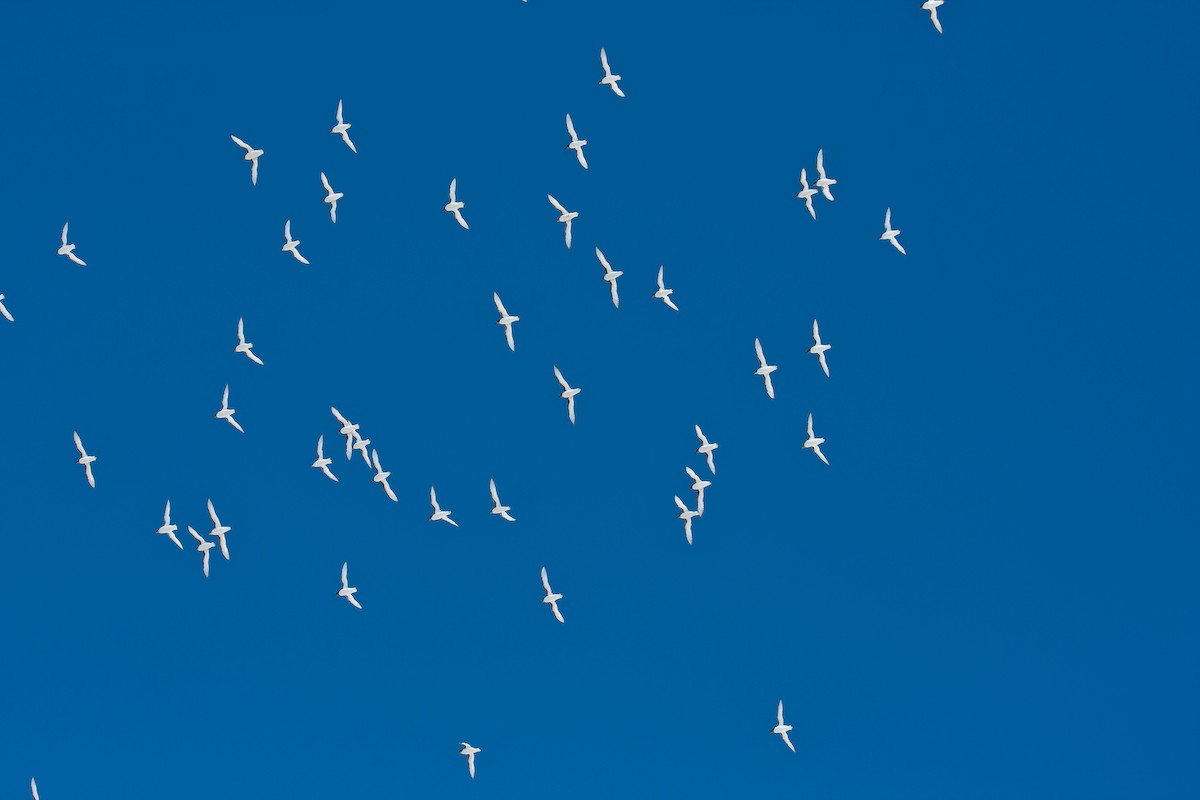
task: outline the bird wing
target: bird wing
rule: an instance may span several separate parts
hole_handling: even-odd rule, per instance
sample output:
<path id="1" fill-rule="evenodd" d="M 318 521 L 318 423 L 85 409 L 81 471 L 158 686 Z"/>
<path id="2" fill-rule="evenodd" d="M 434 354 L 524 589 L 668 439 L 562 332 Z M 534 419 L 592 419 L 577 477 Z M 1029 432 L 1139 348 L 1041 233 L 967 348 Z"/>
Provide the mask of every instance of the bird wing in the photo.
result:
<path id="1" fill-rule="evenodd" d="M 330 471 L 328 465 L 320 467 L 325 475 L 335 482 L 339 482 L 337 477 Z"/>
<path id="2" fill-rule="evenodd" d="M 502 317 L 508 316 L 505 308 L 501 300 L 498 295 L 495 291 L 493 295 L 494 300 L 497 310 Z"/>
<path id="3" fill-rule="evenodd" d="M 674 303 L 670 297 L 667 297 L 663 299 L 667 306 L 676 311 L 680 311 L 679 310 L 678 306 Z"/>
<path id="4" fill-rule="evenodd" d="M 774 399 L 774 393 L 772 380 L 770 374 L 764 375 L 765 383 L 766 390 L 769 398 Z"/>
<path id="5" fill-rule="evenodd" d="M 252 185 L 256 185 L 258 169 L 258 159 L 256 158 L 252 160 Z"/>
<path id="6" fill-rule="evenodd" d="M 296 260 L 305 265 L 309 265 L 311 263 L 297 250 L 292 250 L 293 254 Z"/>
<path id="7" fill-rule="evenodd" d="M 515 351 L 515 347 L 514 336 L 511 322 L 505 328 L 506 339 L 511 351 Z"/>
<path id="8" fill-rule="evenodd" d="M 571 388 L 567 382 L 566 382 L 557 366 L 554 366 L 554 373 L 557 380 L 563 388 L 565 392 Z"/>
<path id="9" fill-rule="evenodd" d="M 292 239 L 290 231 L 290 219 L 285 222 L 285 242 L 291 243 Z"/>
<path id="10" fill-rule="evenodd" d="M 500 502 L 497 491 L 494 479 L 491 479 L 489 485 L 491 497 L 496 507 L 500 506 Z"/>
<path id="11" fill-rule="evenodd" d="M 171 541 L 176 544 L 178 548 L 182 550 L 183 546 L 173 531 L 169 531 L 167 535 L 168 535 Z"/>
<path id="12" fill-rule="evenodd" d="M 36 783 L 35 779 L 31 778 L 31 788 L 32 796 L 33 800 L 40 800 Z"/>
<path id="13" fill-rule="evenodd" d="M 3 303 L 0 303 L 0 312 L 8 321 L 13 322 L 15 321 L 9 310 L 5 307 Z"/>
<path id="14" fill-rule="evenodd" d="M 657 283 L 659 290 L 665 291 L 664 278 L 664 267 L 660 265 L 660 269 L 658 272 Z"/>
<path id="15" fill-rule="evenodd" d="M 383 472 L 383 471 L 380 465 L 377 450 L 372 450 L 372 456 L 371 456 L 374 467 L 378 475 Z"/>
<path id="16" fill-rule="evenodd" d="M 341 581 L 343 589 L 349 588 L 348 585 L 347 575 L 348 567 L 348 562 L 344 562 L 343 566 L 341 570 Z"/>
<path id="17" fill-rule="evenodd" d="M 820 177 L 822 180 L 826 177 L 823 165 L 823 149 L 820 149 L 818 153 L 817 160 L 817 170 Z"/>
<path id="18" fill-rule="evenodd" d="M 202 544 L 205 542 L 202 536 L 196 532 L 192 526 L 188 525 L 187 528 L 192 537 Z"/>
<path id="19" fill-rule="evenodd" d="M 821 450 L 819 445 L 814 445 L 812 449 L 813 449 L 816 455 L 827 465 L 830 465 L 826 457 Z"/>
<path id="20" fill-rule="evenodd" d="M 686 506 L 682 500 L 678 496 L 674 496 L 674 500 L 677 506 L 680 510 L 685 512 L 688 510 Z"/>
<path id="21" fill-rule="evenodd" d="M 568 214 L 567 210 L 556 199 L 556 198 L 549 194 L 547 194 L 548 199 L 555 208 L 562 214 Z"/>
<path id="22" fill-rule="evenodd" d="M 164 514 L 164 526 L 170 524 L 170 499 L 166 503 Z"/>
<path id="23" fill-rule="evenodd" d="M 572 225 L 569 218 L 565 224 L 565 243 L 568 249 L 569 249 L 571 245 L 572 235 Z"/>
<path id="24" fill-rule="evenodd" d="M 437 501 L 436 497 L 435 488 L 431 485 L 430 494 L 430 501 L 433 508 L 435 512 L 440 511 Z"/>
<path id="25" fill-rule="evenodd" d="M 821 343 L 819 331 L 818 321 L 814 318 L 812 330 L 815 345 L 819 346 Z"/>
<path id="26" fill-rule="evenodd" d="M 623 91 L 615 81 L 614 83 L 610 84 L 615 94 L 616 94 L 620 97 L 626 97 Z"/>
<path id="27" fill-rule="evenodd" d="M 544 566 L 541 570 L 541 581 L 545 591 L 548 595 L 552 593 L 550 585 L 548 581 L 547 571 Z"/>
<path id="28" fill-rule="evenodd" d="M 700 481 L 699 476 L 695 472 L 690 466 L 686 466 L 685 470 L 689 476 L 693 481 L 698 483 Z"/>
<path id="29" fill-rule="evenodd" d="M 455 209 L 453 213 L 456 220 L 463 228 L 469 230 L 469 225 L 465 220 L 460 211 L 461 210 Z"/>
<path id="30" fill-rule="evenodd" d="M 361 604 L 357 600 L 353 595 L 349 595 L 347 598 L 352 605 L 361 610 L 362 608 Z"/>
<path id="31" fill-rule="evenodd" d="M 781 699 L 778 705 L 777 715 L 778 725 L 784 725 L 783 707 L 783 703 Z"/>
<path id="32" fill-rule="evenodd" d="M 818 354 L 820 364 L 823 370 L 827 377 L 829 377 L 829 369 L 827 365 L 826 357 L 824 351 Z"/>
<path id="33" fill-rule="evenodd" d="M 811 413 L 808 415 L 807 428 L 807 433 L 809 438 L 814 438 L 813 427 L 813 416 Z"/>
<path id="34" fill-rule="evenodd" d="M 398 502 L 397 497 L 392 489 L 386 479 L 382 481 L 385 492 L 390 499 L 394 502 Z"/>
<path id="35" fill-rule="evenodd" d="M 800 181 L 802 185 L 802 190 L 808 191 L 809 187 L 806 176 L 806 169 L 802 168 L 800 176 Z"/>
<path id="36" fill-rule="evenodd" d="M 91 488 L 95 488 L 95 481 L 91 462 L 88 462 L 85 466 L 85 472 L 88 483 Z"/>
<path id="37" fill-rule="evenodd" d="M 578 135 L 577 137 L 576 131 L 573 125 L 572 119 L 569 113 L 566 116 L 566 124 L 570 137 L 571 135 L 572 142 L 578 140 Z"/>
<path id="38" fill-rule="evenodd" d="M 341 136 L 343 140 L 348 146 L 356 155 L 357 152 L 356 147 L 350 138 L 347 131 L 342 131 Z"/>
<path id="39" fill-rule="evenodd" d="M 891 230 L 890 215 L 890 206 L 885 213 L 885 230 Z"/>
<path id="40" fill-rule="evenodd" d="M 596 246 L 595 250 L 597 258 L 603 267 L 606 275 L 612 272 L 613 270 L 600 249 Z"/>
<path id="41" fill-rule="evenodd" d="M 781 735 L 786 745 L 790 748 L 792 752 L 796 752 L 793 744 L 790 740 L 786 731 L 783 731 Z"/>
<path id="42" fill-rule="evenodd" d="M 343 124 L 343 104 L 341 99 L 339 102 L 336 113 L 336 119 L 339 124 Z"/>
<path id="43" fill-rule="evenodd" d="M 244 331 L 244 318 L 239 318 L 238 327 L 238 336 L 239 344 L 245 344 Z"/>
<path id="44" fill-rule="evenodd" d="M 78 433 L 74 431 L 73 435 L 75 446 L 82 457 L 87 455 L 82 444 L 81 439 Z"/>
<path id="45" fill-rule="evenodd" d="M 695 426 L 695 431 L 698 438 L 702 443 L 702 444 L 707 445 L 708 443 L 699 425 L 697 423 Z"/>
<path id="46" fill-rule="evenodd" d="M 219 519 L 216 514 L 214 506 L 210 498 L 207 504 L 208 511 L 211 519 L 215 527 L 222 527 Z"/>
<path id="47" fill-rule="evenodd" d="M 331 406 L 330 408 L 332 413 L 339 422 L 344 426 L 350 423 L 346 420 L 336 408 Z"/>
<path id="48" fill-rule="evenodd" d="M 565 620 L 562 615 L 558 607 L 557 602 L 553 602 L 551 605 L 552 611 L 556 619 L 561 623 L 565 623 Z"/>
<path id="49" fill-rule="evenodd" d="M 569 419 L 572 424 L 575 424 L 576 421 L 575 414 L 574 395 L 573 395 L 567 399 L 568 409 L 568 413 Z"/>
<path id="50" fill-rule="evenodd" d="M 323 434 L 321 434 L 318 441 L 316 450 L 319 461 L 324 458 L 323 453 Z"/>
<path id="51" fill-rule="evenodd" d="M 930 8 L 931 19 L 935 27 L 939 34 L 943 33 L 942 27 L 938 16 L 937 7 L 935 6 Z"/>
<path id="52" fill-rule="evenodd" d="M 456 178 L 453 178 L 450 185 L 449 190 L 449 199 L 451 203 L 456 202 Z"/>
<path id="53" fill-rule="evenodd" d="M 894 247 L 902 253 L 902 254 L 906 255 L 906 252 L 903 247 L 896 238 L 892 238 L 891 241 Z"/>
<path id="54" fill-rule="evenodd" d="M 612 299 L 615 307 L 619 308 L 619 302 L 618 287 L 617 280 L 615 279 L 610 282 L 610 287 Z"/>
<path id="55" fill-rule="evenodd" d="M 755 350 L 761 368 L 767 366 L 760 341 L 757 337 L 755 340 Z"/>
<path id="56" fill-rule="evenodd" d="M 222 409 L 226 409 L 228 406 L 228 401 L 229 387 L 228 383 L 224 389 L 222 403 Z"/>
<path id="57" fill-rule="evenodd" d="M 604 48 L 602 48 L 600 53 L 602 65 L 604 71 L 606 75 L 611 75 L 611 71 L 607 57 L 606 52 Z"/>
<path id="58" fill-rule="evenodd" d="M 239 146 L 248 151 L 248 152 L 254 149 L 238 137 L 234 135 L 231 135 L 231 139 Z"/>
<path id="59" fill-rule="evenodd" d="M 327 192 L 332 195 L 333 191 L 327 179 L 325 174 L 321 171 L 320 176 L 323 185 Z"/>
<path id="60" fill-rule="evenodd" d="M 584 169 L 588 169 L 588 165 L 585 157 L 583 152 L 583 148 L 581 147 L 576 150 L 577 157 L 579 162 Z"/>
<path id="61" fill-rule="evenodd" d="M 62 245 L 65 246 L 67 245 L 68 234 L 68 230 L 69 222 L 64 224 L 61 236 Z"/>

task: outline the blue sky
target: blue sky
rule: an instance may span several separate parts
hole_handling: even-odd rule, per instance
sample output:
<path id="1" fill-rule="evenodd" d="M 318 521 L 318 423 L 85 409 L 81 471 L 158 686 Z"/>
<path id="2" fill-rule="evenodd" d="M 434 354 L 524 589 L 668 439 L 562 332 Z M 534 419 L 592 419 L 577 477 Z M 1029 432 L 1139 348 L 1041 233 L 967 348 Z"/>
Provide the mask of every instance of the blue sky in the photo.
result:
<path id="1" fill-rule="evenodd" d="M 70 797 L 736 797 L 1195 797 L 1199 789 L 1196 488 L 1194 211 L 1196 9 L 1070 2 L 1028 7 L 947 0 L 940 37 L 917 2 L 597 3 L 491 1 L 357 6 L 270 3 L 178 8 L 29 3 L 9 10 L 0 39 L 9 203 L 0 289 L 17 322 L 0 324 L 4 420 L 4 666 L 0 668 L 0 787 L 16 798 L 35 774 L 45 800 Z M 170 497 L 176 523 L 207 530 L 207 497 L 228 525 L 231 556 L 203 579 L 198 556 L 152 534 Z M 687 497 L 696 422 L 719 444 L 716 475 L 689 549 L 671 497 Z M 391 504 L 360 461 L 346 463 L 330 404 L 363 425 L 401 500 Z M 813 222 L 793 194 L 820 147 L 839 186 Z M 778 368 L 772 402 L 753 373 L 755 336 Z M 568 252 L 546 192 L 581 212 Z M 572 428 L 551 371 L 555 363 L 582 392 Z M 510 354 L 491 303 L 493 290 L 521 320 Z M 622 308 L 613 309 L 593 247 L 621 270 Z M 830 380 L 806 352 L 814 316 L 829 344 Z M 73 429 L 98 458 L 93 491 L 74 462 Z M 255 188 L 230 133 L 266 150 Z M 563 595 L 564 626 L 541 604 L 540 567 Z M 566 148 L 565 112 L 588 141 L 586 173 Z M 227 382 L 245 435 L 212 418 Z M 327 133 L 342 98 L 359 154 Z M 344 194 L 335 227 L 321 202 L 320 171 Z M 800 449 L 810 411 L 832 466 Z M 240 315 L 266 367 L 233 354 Z M 440 211 L 454 176 L 471 231 Z M 798 754 L 769 734 L 782 696 Z M 340 484 L 308 468 L 322 433 Z M 428 522 L 431 483 L 462 528 Z M 603 45 L 628 97 L 597 85 Z M 54 255 L 65 220 L 87 269 Z M 334 597 L 344 560 L 365 610 Z M 877 239 L 889 205 L 908 257 Z M 288 217 L 311 268 L 279 252 Z M 491 476 L 519 522 L 489 517 Z M 660 263 L 682 312 L 651 299 Z M 474 783 L 456 749 L 463 739 L 482 748 Z"/>

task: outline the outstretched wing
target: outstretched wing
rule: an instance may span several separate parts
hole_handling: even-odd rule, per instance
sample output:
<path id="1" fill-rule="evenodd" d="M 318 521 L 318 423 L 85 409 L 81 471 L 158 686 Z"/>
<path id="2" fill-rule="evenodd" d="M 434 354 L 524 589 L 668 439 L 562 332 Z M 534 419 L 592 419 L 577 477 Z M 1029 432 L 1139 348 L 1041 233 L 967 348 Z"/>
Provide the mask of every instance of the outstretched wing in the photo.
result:
<path id="1" fill-rule="evenodd" d="M 552 592 L 549 582 L 548 583 L 547 571 L 544 566 L 541 570 L 541 581 L 545 591 L 548 595 Z"/>
<path id="2" fill-rule="evenodd" d="M 758 360 L 761 368 L 766 366 L 766 362 L 760 342 L 760 341 L 757 337 L 755 340 L 755 349 Z"/>
<path id="3" fill-rule="evenodd" d="M 500 504 L 496 487 L 494 479 L 490 479 L 490 494 L 495 506 L 499 506 Z"/>
<path id="4" fill-rule="evenodd" d="M 572 119 L 569 113 L 566 116 L 566 125 L 570 136 L 573 142 L 578 139 L 576 131 L 573 125 Z"/>
<path id="5" fill-rule="evenodd" d="M 254 149 L 238 137 L 234 135 L 231 135 L 231 139 L 239 146 L 249 152 Z"/>
<path id="6" fill-rule="evenodd" d="M 493 295 L 494 300 L 497 310 L 502 317 L 508 316 L 507 312 L 501 300 L 498 295 L 495 291 Z"/>
<path id="7" fill-rule="evenodd" d="M 86 452 L 82 444 L 81 439 L 78 433 L 74 431 L 73 436 L 75 445 L 81 457 L 86 456 Z"/>
<path id="8" fill-rule="evenodd" d="M 557 366 L 554 366 L 554 373 L 557 380 L 565 391 L 569 390 L 571 388 L 567 382 L 566 382 Z"/>
<path id="9" fill-rule="evenodd" d="M 549 194 L 546 195 L 551 204 L 562 214 L 568 214 L 567 210 L 556 200 L 556 198 Z"/>
<path id="10" fill-rule="evenodd" d="M 607 57 L 606 52 L 604 48 L 602 48 L 600 54 L 603 69 L 606 75 L 612 74 Z"/>
<path id="11" fill-rule="evenodd" d="M 347 576 L 348 566 L 348 562 L 344 562 L 341 572 L 341 581 L 343 589 L 348 588 L 348 581 Z"/>
<path id="12" fill-rule="evenodd" d="M 327 179 L 325 174 L 321 171 L 320 176 L 323 185 L 327 192 L 328 193 L 332 194 L 333 191 Z"/>

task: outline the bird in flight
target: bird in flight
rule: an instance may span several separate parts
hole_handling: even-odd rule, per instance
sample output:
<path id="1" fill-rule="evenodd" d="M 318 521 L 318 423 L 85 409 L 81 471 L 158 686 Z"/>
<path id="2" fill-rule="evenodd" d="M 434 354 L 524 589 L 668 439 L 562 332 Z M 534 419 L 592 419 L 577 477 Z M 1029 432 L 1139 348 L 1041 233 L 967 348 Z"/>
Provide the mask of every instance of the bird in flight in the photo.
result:
<path id="1" fill-rule="evenodd" d="M 795 753 L 795 748 L 788 736 L 788 732 L 794 728 L 784 723 L 783 712 L 783 703 L 780 699 L 777 714 L 777 725 L 772 729 L 771 733 L 780 735 L 784 743 Z"/>
<path id="2" fill-rule="evenodd" d="M 214 542 L 205 540 L 193 527 L 189 525 L 187 530 L 199 543 L 196 550 L 202 553 L 202 562 L 203 572 L 206 578 L 209 578 L 210 556 L 209 551 L 216 546 Z"/>
<path id="3" fill-rule="evenodd" d="M 944 0 L 927 0 L 921 5 L 921 9 L 929 11 L 932 23 L 939 33 L 943 33 L 942 27 L 938 15 L 937 9 L 944 4 Z"/>
<path id="4" fill-rule="evenodd" d="M 292 239 L 290 229 L 290 219 L 285 222 L 285 244 L 281 251 L 291 252 L 295 259 L 303 264 L 308 265 L 309 261 L 299 253 L 298 247 L 301 241 Z"/>
<path id="5" fill-rule="evenodd" d="M 217 538 L 220 544 L 220 548 L 224 557 L 228 560 L 230 559 L 226 539 L 226 534 L 232 530 L 231 527 L 222 525 L 216 513 L 211 498 L 207 503 L 208 510 L 213 527 L 209 535 Z"/>
<path id="6" fill-rule="evenodd" d="M 457 200 L 456 195 L 456 178 L 453 178 L 449 187 L 449 202 L 445 205 L 443 210 L 452 214 L 461 227 L 468 230 L 470 228 L 460 212 L 465 207 L 465 203 Z"/>
<path id="7" fill-rule="evenodd" d="M 689 545 L 693 544 L 692 527 L 692 519 L 700 515 L 699 510 L 694 510 L 688 509 L 685 503 L 676 495 L 674 500 L 681 512 L 678 518 L 684 521 L 684 530 L 686 539 Z"/>
<path id="8" fill-rule="evenodd" d="M 888 240 L 897 250 L 906 255 L 905 249 L 899 242 L 897 237 L 901 233 L 900 229 L 891 229 L 891 212 L 889 207 L 885 214 L 885 232 L 881 235 L 880 240 Z"/>
<path id="9" fill-rule="evenodd" d="M 84 466 L 86 478 L 91 487 L 95 489 L 95 481 L 91 464 L 98 459 L 87 453 L 77 432 L 73 432 L 75 445 L 80 455 L 76 463 Z"/>
<path id="10" fill-rule="evenodd" d="M 460 742 L 462 749 L 459 754 L 467 756 L 467 762 L 470 775 L 473 780 L 475 776 L 475 755 L 481 752 L 481 748 L 476 748 L 465 742 Z"/>
<path id="11" fill-rule="evenodd" d="M 520 320 L 520 316 L 511 315 L 507 312 L 501 300 L 495 291 L 493 295 L 496 307 L 500 317 L 496 324 L 504 326 L 506 338 L 511 351 L 515 351 L 515 341 L 514 343 L 512 324 Z"/>
<path id="12" fill-rule="evenodd" d="M 673 294 L 673 289 L 665 288 L 664 279 L 664 268 L 661 264 L 658 274 L 657 281 L 658 289 L 653 296 L 658 299 L 662 299 L 667 306 L 676 311 L 680 311 L 675 303 L 670 299 L 670 295 Z"/>
<path id="13" fill-rule="evenodd" d="M 451 510 L 442 510 L 438 504 L 434 487 L 431 486 L 430 495 L 430 500 L 434 513 L 428 518 L 432 521 L 437 521 L 442 520 L 458 528 L 458 523 L 450 518 Z"/>
<path id="14" fill-rule="evenodd" d="M 381 484 L 389 498 L 394 502 L 398 502 L 397 498 L 387 480 L 391 473 L 383 470 L 379 461 L 377 450 L 372 450 L 372 460 L 376 473 L 373 477 L 372 481 Z"/>
<path id="15" fill-rule="evenodd" d="M 325 457 L 323 453 L 323 433 L 318 440 L 316 452 L 317 452 L 317 460 L 313 462 L 312 467 L 323 471 L 326 476 L 335 482 L 338 482 L 338 478 L 329 470 L 329 466 L 332 462 L 332 459 Z"/>
<path id="16" fill-rule="evenodd" d="M 824 344 L 821 339 L 817 320 L 814 318 L 813 327 L 813 333 L 814 345 L 809 349 L 808 353 L 817 355 L 819 360 L 820 365 L 828 378 L 829 376 L 829 369 L 827 363 L 825 354 L 831 347 L 831 345 Z"/>
<path id="17" fill-rule="evenodd" d="M 231 135 L 231 139 L 240 147 L 247 151 L 244 160 L 251 162 L 251 169 L 252 185 L 256 185 L 258 170 L 258 158 L 265 154 L 263 150 L 254 148 L 236 136 Z"/>
<path id="18" fill-rule="evenodd" d="M 799 199 L 803 199 L 810 214 L 815 221 L 816 215 L 815 208 L 812 201 L 813 196 L 819 193 L 817 189 L 811 188 L 808 183 L 806 173 L 806 169 L 802 168 L 800 175 L 800 182 L 803 189 L 795 196 Z"/>
<path id="19" fill-rule="evenodd" d="M 13 317 L 9 311 L 2 302 L 0 302 L 0 315 L 3 315 L 10 323 L 15 321 Z M 0 301 L 2 301 L 5 299 L 5 295 L 0 293 Z"/>
<path id="20" fill-rule="evenodd" d="M 826 465 L 830 464 L 821 450 L 819 446 L 825 442 L 825 438 L 819 438 L 814 435 L 812 414 L 810 413 L 808 417 L 807 430 L 808 437 L 803 446 L 804 449 L 811 449 Z"/>
<path id="21" fill-rule="evenodd" d="M 236 410 L 228 407 L 229 386 L 227 384 L 224 390 L 221 409 L 213 416 L 218 419 L 225 419 L 240 432 L 245 432 L 240 425 L 234 418 Z"/>
<path id="22" fill-rule="evenodd" d="M 617 83 L 622 79 L 622 75 L 616 75 L 612 73 L 607 57 L 605 49 L 603 47 L 600 52 L 602 67 L 604 72 L 604 76 L 599 83 L 603 85 L 609 85 L 616 94 L 621 97 L 626 96 Z"/>
<path id="23" fill-rule="evenodd" d="M 695 471 L 690 467 L 685 467 L 687 474 L 692 478 L 693 482 L 690 488 L 697 493 L 697 503 L 696 516 L 703 516 L 704 510 L 704 497 L 705 489 L 713 484 L 711 481 L 701 479 Z"/>
<path id="24" fill-rule="evenodd" d="M 757 337 L 755 340 L 755 350 L 759 364 L 759 368 L 754 373 L 763 377 L 767 394 L 772 399 L 774 399 L 774 392 L 771 377 L 771 373 L 777 370 L 777 366 L 772 365 L 768 365 L 763 352 L 760 341 Z"/>
<path id="25" fill-rule="evenodd" d="M 351 124 L 343 122 L 343 105 L 342 100 L 339 100 L 336 115 L 337 124 L 331 129 L 330 133 L 335 135 L 340 134 L 343 140 L 352 151 L 352 152 L 357 153 L 356 147 L 351 140 L 348 134 Z"/>
<path id="26" fill-rule="evenodd" d="M 338 200 L 344 197 L 344 193 L 334 191 L 323 172 L 320 172 L 321 181 L 327 193 L 326 197 L 322 201 L 330 206 L 330 213 L 332 222 L 336 224 L 336 213 Z"/>
<path id="27" fill-rule="evenodd" d="M 828 200 L 833 201 L 834 199 L 829 187 L 838 183 L 835 179 L 828 178 L 825 171 L 823 161 L 823 149 L 820 149 L 817 157 L 817 169 L 819 178 L 814 185 L 821 190 L 824 195 Z"/>
<path id="28" fill-rule="evenodd" d="M 355 440 L 352 446 L 352 450 L 358 450 L 362 455 L 365 463 L 371 467 L 371 461 L 366 448 L 371 444 L 371 440 L 364 438 L 356 431 L 353 435 Z"/>
<path id="29" fill-rule="evenodd" d="M 352 456 L 352 448 L 359 428 L 358 424 L 351 423 L 344 417 L 340 413 L 336 408 L 331 406 L 332 413 L 342 426 L 338 433 L 346 436 L 346 456 L 348 461 Z"/>
<path id="30" fill-rule="evenodd" d="M 155 533 L 160 534 L 167 535 L 174 544 L 181 549 L 184 548 L 175 533 L 179 527 L 171 523 L 171 504 L 169 499 L 166 503 L 163 520 L 163 524 Z"/>
<path id="31" fill-rule="evenodd" d="M 565 240 L 568 250 L 571 245 L 571 241 L 572 221 L 579 216 L 579 212 L 568 212 L 553 196 L 548 194 L 548 199 L 555 209 L 559 211 L 560 215 L 557 221 L 564 224 L 565 228 Z"/>
<path id="32" fill-rule="evenodd" d="M 710 443 L 703 433 L 698 423 L 695 427 L 696 434 L 702 445 L 695 452 L 705 455 L 707 459 L 707 463 L 711 473 L 715 476 L 715 467 L 713 453 L 720 446 L 716 443 Z"/>
<path id="33" fill-rule="evenodd" d="M 578 138 L 570 113 L 566 114 L 566 126 L 572 141 L 567 145 L 567 149 L 574 150 L 579 162 L 584 169 L 589 168 L 582 148 L 589 143 L 584 139 Z"/>
<path id="34" fill-rule="evenodd" d="M 544 566 L 541 570 L 541 580 L 546 594 L 543 599 L 543 603 L 549 604 L 556 619 L 561 623 L 565 622 L 557 604 L 559 600 L 563 599 L 563 595 L 554 593 L 549 583 L 546 569 Z"/>
<path id="35" fill-rule="evenodd" d="M 610 291 L 614 307 L 619 308 L 619 297 L 618 293 L 617 280 L 623 273 L 622 271 L 617 271 L 612 268 L 599 248 L 595 248 L 596 255 L 605 272 L 603 279 L 610 283 Z"/>
<path id="36" fill-rule="evenodd" d="M 358 591 L 356 587 L 350 587 L 347 578 L 348 562 L 344 562 L 341 572 L 341 582 L 342 588 L 338 591 L 337 596 L 344 597 L 355 607 L 361 610 L 362 606 L 359 602 L 353 595 Z"/>
<path id="37" fill-rule="evenodd" d="M 560 396 L 567 401 L 568 416 L 573 425 L 575 422 L 575 410 L 574 399 L 581 391 L 580 389 L 571 387 L 563 377 L 557 366 L 554 366 L 554 372 L 557 380 L 564 389 Z"/>
<path id="38" fill-rule="evenodd" d="M 263 361 L 256 355 L 252 352 L 253 344 L 246 341 L 244 334 L 244 319 L 239 317 L 238 328 L 238 344 L 235 349 L 235 353 L 244 353 L 250 360 L 259 365 L 263 365 Z"/>
<path id="39" fill-rule="evenodd" d="M 56 254 L 65 256 L 75 263 L 81 266 L 86 266 L 86 262 L 75 255 L 74 251 L 76 248 L 76 244 L 68 244 L 68 231 L 69 223 L 65 223 L 61 235 L 61 245 Z"/>
<path id="40" fill-rule="evenodd" d="M 494 515 L 498 515 L 502 518 L 510 522 L 516 522 L 515 518 L 508 513 L 512 508 L 508 506 L 502 505 L 498 495 L 494 479 L 490 479 L 490 492 L 494 505 L 490 513 Z"/>

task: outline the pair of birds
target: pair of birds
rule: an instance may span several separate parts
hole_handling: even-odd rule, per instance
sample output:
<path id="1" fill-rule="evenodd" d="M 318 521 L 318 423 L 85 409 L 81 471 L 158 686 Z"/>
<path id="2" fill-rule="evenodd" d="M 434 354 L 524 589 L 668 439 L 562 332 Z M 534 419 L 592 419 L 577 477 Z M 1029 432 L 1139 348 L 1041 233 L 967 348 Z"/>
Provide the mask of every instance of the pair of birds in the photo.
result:
<path id="1" fill-rule="evenodd" d="M 623 275 L 623 271 L 614 270 L 600 249 L 596 246 L 595 253 L 604 271 L 603 280 L 609 283 L 611 296 L 614 306 L 619 308 L 619 299 L 617 279 Z M 657 299 L 662 299 L 666 305 L 674 310 L 679 311 L 679 307 L 669 298 L 673 293 L 673 289 L 667 288 L 664 282 L 664 268 L 661 264 L 657 277 L 657 284 L 658 288 L 653 297 Z"/>
<path id="2" fill-rule="evenodd" d="M 222 396 L 221 407 L 213 417 L 217 419 L 223 419 L 240 432 L 244 433 L 244 429 L 235 418 L 236 409 L 229 407 L 229 386 L 227 383 Z M 265 363 L 252 351 L 254 345 L 246 340 L 244 332 L 244 318 L 239 318 L 237 331 L 238 343 L 234 352 L 244 354 L 253 362 L 260 365 Z"/>
<path id="3" fill-rule="evenodd" d="M 264 150 L 253 147 L 235 135 L 231 135 L 232 141 L 246 151 L 243 160 L 251 162 L 251 171 L 252 185 L 256 185 L 258 172 L 258 160 L 265 154 Z M 331 134 L 340 135 L 345 143 L 353 152 L 358 153 L 348 134 L 351 125 L 343 120 L 343 101 L 339 100 L 336 115 L 336 125 L 330 130 Z"/>
<path id="4" fill-rule="evenodd" d="M 767 363 L 760 340 L 756 338 L 754 344 L 759 367 L 754 374 L 763 377 L 766 391 L 770 398 L 774 400 L 774 393 L 771 375 L 779 367 Z M 814 319 L 813 326 L 813 333 L 814 345 L 808 349 L 808 353 L 817 355 L 820 364 L 826 376 L 829 377 L 829 370 L 826 359 L 825 353 L 831 349 L 831 345 L 823 343 L 820 336 L 818 321 Z"/>
<path id="5" fill-rule="evenodd" d="M 208 534 L 217 538 L 221 552 L 226 560 L 230 559 L 226 535 L 232 528 L 221 523 L 210 498 L 207 504 L 208 511 L 214 527 Z M 202 566 L 205 577 L 209 577 L 210 557 L 209 552 L 218 544 L 204 539 L 190 524 L 187 528 L 192 537 L 198 542 L 197 551 L 202 553 Z M 173 543 L 182 550 L 183 546 L 175 534 L 179 527 L 171 521 L 171 504 L 169 499 L 165 507 L 163 524 L 155 533 L 168 536 Z"/>
<path id="6" fill-rule="evenodd" d="M 812 187 L 808 184 L 806 169 L 802 168 L 800 175 L 801 190 L 795 197 L 803 200 L 813 219 L 816 220 L 816 214 L 812 199 L 819 191 L 830 201 L 835 200 L 829 188 L 837 183 L 837 179 L 828 178 L 823 163 L 823 148 L 819 150 L 816 163 L 818 175 L 818 179 Z"/>

